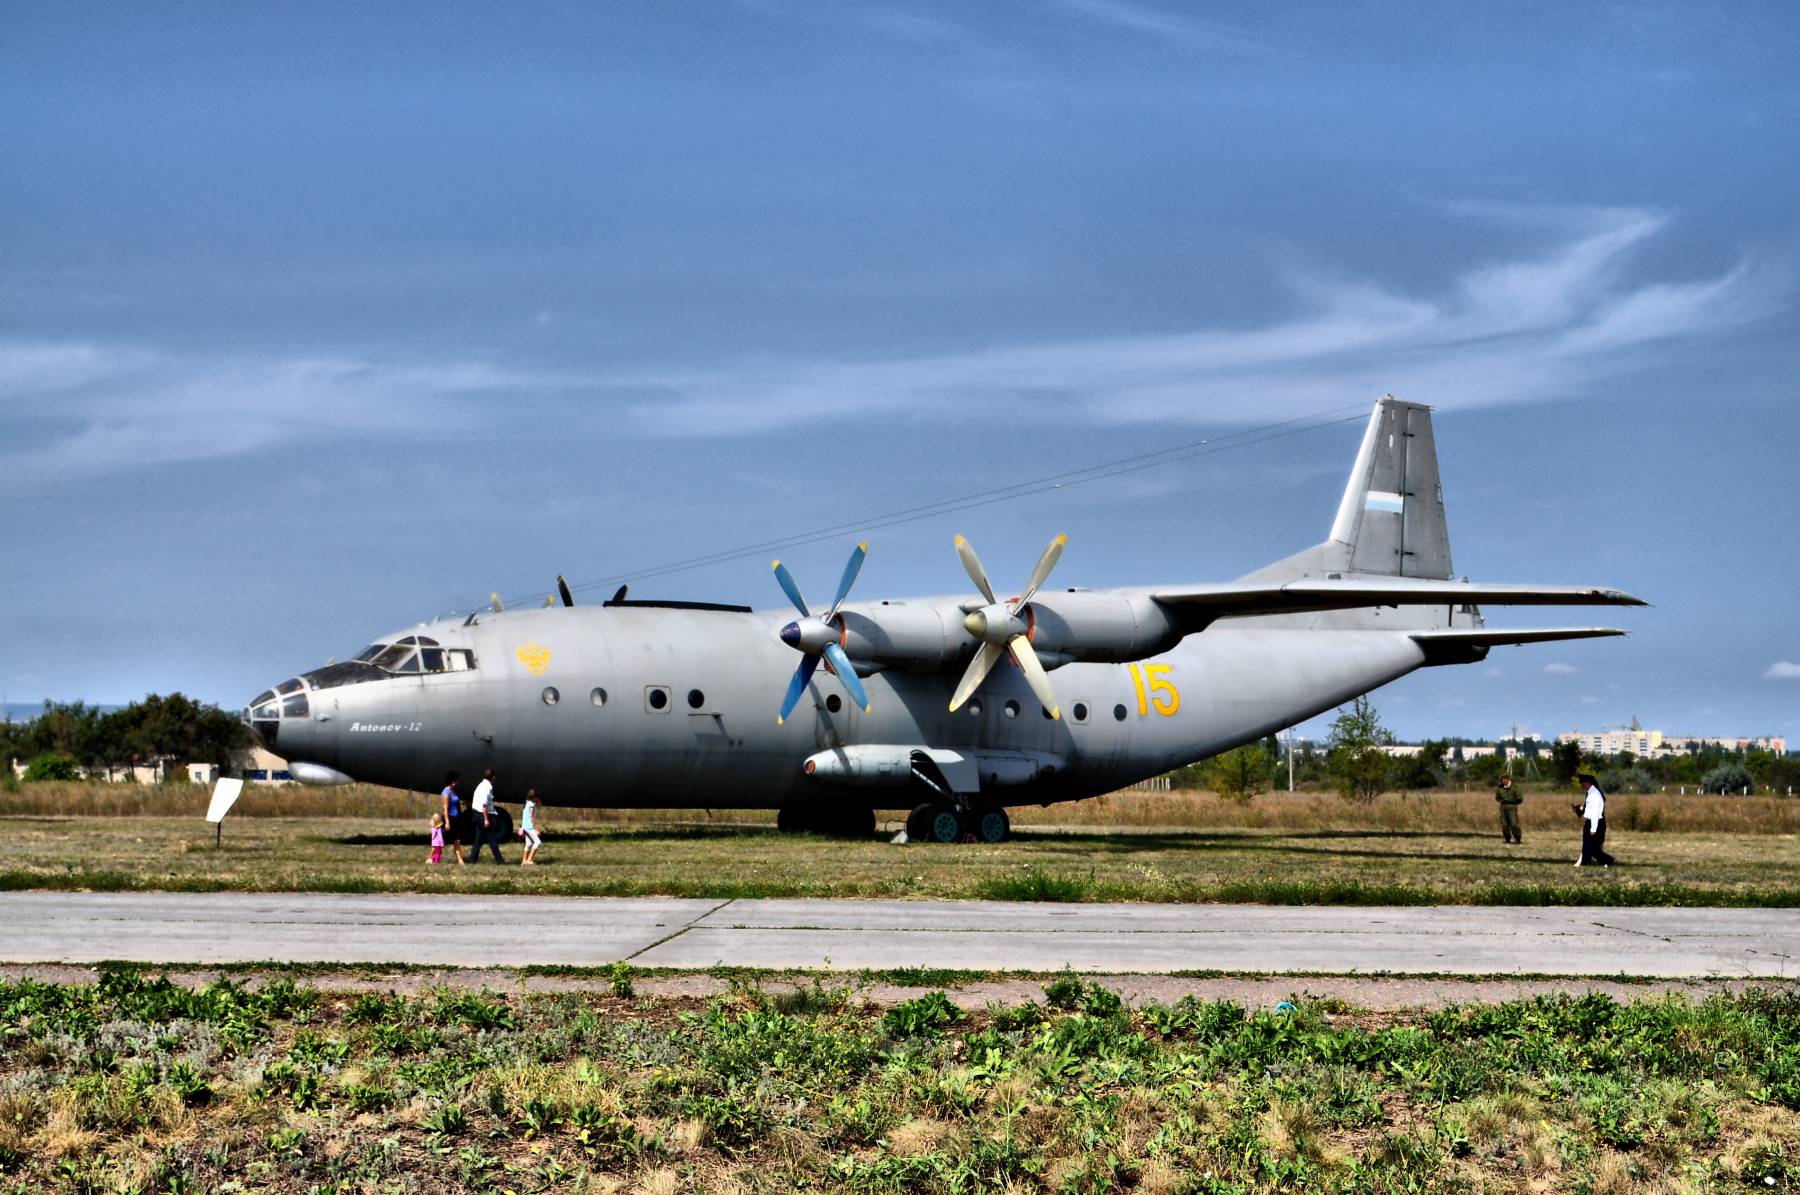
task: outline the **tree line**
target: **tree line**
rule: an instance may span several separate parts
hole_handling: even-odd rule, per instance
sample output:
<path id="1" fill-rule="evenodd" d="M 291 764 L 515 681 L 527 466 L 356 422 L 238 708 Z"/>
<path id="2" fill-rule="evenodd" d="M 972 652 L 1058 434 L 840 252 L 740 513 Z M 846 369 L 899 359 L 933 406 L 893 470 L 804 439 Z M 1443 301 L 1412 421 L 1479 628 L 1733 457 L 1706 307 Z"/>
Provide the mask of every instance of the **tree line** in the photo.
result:
<path id="1" fill-rule="evenodd" d="M 1565 787 L 1580 773 L 1594 774 L 1604 791 L 1617 794 L 1648 793 L 1678 786 L 1713 793 L 1772 791 L 1779 796 L 1800 788 L 1800 760 L 1766 751 L 1740 752 L 1712 744 L 1682 755 L 1641 759 L 1628 752 L 1607 758 L 1584 752 L 1578 743 L 1501 742 L 1499 751 L 1464 759 L 1461 744 L 1447 739 L 1427 741 L 1417 753 L 1395 757 L 1382 749 L 1396 744 L 1368 697 L 1360 697 L 1337 713 L 1322 751 L 1309 744 L 1294 750 L 1291 765 L 1296 786 L 1332 789 L 1348 800 L 1367 804 L 1384 792 L 1426 790 L 1452 784 L 1494 784 L 1509 771 L 1504 748 L 1515 746 L 1526 762 L 1514 761 L 1512 772 L 1516 781 L 1534 778 Z M 1279 740 L 1273 735 L 1171 773 L 1176 788 L 1204 788 L 1244 802 L 1261 792 L 1287 788 L 1290 762 Z"/>
<path id="2" fill-rule="evenodd" d="M 45 701 L 42 712 L 28 721 L 0 723 L 0 759 L 29 761 L 28 779 L 75 779 L 82 768 L 129 765 L 167 758 L 182 763 L 226 764 L 230 751 L 251 745 L 249 732 L 235 715 L 177 692 L 166 695 L 153 694 L 112 712 L 80 702 L 64 703 Z"/>

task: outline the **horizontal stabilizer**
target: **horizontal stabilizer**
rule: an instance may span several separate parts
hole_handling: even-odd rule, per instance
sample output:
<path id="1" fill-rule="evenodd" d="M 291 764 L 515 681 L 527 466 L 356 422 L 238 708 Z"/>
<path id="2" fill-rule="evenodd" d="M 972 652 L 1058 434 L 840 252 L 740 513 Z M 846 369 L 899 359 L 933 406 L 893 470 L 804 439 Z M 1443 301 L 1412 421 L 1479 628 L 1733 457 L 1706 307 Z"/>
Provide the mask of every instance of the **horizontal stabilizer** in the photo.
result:
<path id="1" fill-rule="evenodd" d="M 1592 587 L 1485 584 L 1456 581 L 1380 577 L 1373 579 L 1334 580 L 1302 579 L 1282 583 L 1238 582 L 1152 592 L 1152 599 L 1164 604 L 1185 607 L 1214 619 L 1379 607 L 1453 605 L 1646 605 L 1642 599 L 1615 589 Z"/>
<path id="2" fill-rule="evenodd" d="M 1425 630 L 1412 633 L 1410 637 L 1422 644 L 1450 644 L 1481 647 L 1504 646 L 1590 638 L 1622 636 L 1628 633 L 1622 629 L 1605 627 L 1566 627 L 1561 628 L 1505 629 L 1492 628 Z"/>

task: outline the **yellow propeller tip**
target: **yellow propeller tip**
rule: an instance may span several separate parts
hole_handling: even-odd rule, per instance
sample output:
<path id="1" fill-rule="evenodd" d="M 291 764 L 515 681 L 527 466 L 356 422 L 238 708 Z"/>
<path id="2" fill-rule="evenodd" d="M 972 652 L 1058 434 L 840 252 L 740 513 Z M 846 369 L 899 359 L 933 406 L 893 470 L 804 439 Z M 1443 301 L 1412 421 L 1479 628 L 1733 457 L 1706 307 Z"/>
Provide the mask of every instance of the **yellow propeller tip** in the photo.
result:
<path id="1" fill-rule="evenodd" d="M 781 561 L 777 559 L 773 561 L 771 566 L 772 570 L 779 569 L 781 565 Z"/>
<path id="2" fill-rule="evenodd" d="M 1059 533 L 1054 540 L 1060 545 L 1066 545 L 1068 541 L 1068 537 L 1066 533 Z"/>
<path id="3" fill-rule="evenodd" d="M 953 542 L 959 547 L 967 542 L 965 538 L 962 534 L 956 534 Z"/>
<path id="4" fill-rule="evenodd" d="M 1060 708 L 1058 707 L 1050 710 L 1050 716 L 1052 720 L 1060 720 Z"/>
<path id="5" fill-rule="evenodd" d="M 868 544 L 865 542 L 859 542 L 858 548 L 865 553 L 868 551 Z"/>

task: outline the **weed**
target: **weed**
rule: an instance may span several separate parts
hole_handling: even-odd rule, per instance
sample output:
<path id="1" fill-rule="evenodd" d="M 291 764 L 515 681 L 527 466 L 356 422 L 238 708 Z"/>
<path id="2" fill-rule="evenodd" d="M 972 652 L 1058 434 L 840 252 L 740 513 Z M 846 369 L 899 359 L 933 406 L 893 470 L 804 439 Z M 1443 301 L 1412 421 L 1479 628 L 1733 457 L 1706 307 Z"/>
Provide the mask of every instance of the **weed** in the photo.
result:
<path id="1" fill-rule="evenodd" d="M 443 1103 L 420 1122 L 421 1128 L 431 1135 L 442 1137 L 460 1136 L 467 1131 L 468 1125 L 467 1114 L 462 1105 L 455 1103 Z"/>
<path id="2" fill-rule="evenodd" d="M 901 1037 L 932 1033 L 958 1019 L 960 1014 L 943 991 L 934 991 L 924 996 L 891 1006 L 883 1016 L 883 1026 L 892 1036 Z"/>
<path id="3" fill-rule="evenodd" d="M 633 977 L 634 969 L 628 962 L 622 960 L 612 963 L 607 972 L 608 984 L 613 995 L 624 998 L 631 998 L 634 994 Z"/>
<path id="4" fill-rule="evenodd" d="M 1069 903 L 1091 899 L 1092 880 L 1064 875 L 1054 875 L 1035 867 L 1020 874 L 990 878 L 977 884 L 972 894 L 975 899 L 999 901 Z"/>

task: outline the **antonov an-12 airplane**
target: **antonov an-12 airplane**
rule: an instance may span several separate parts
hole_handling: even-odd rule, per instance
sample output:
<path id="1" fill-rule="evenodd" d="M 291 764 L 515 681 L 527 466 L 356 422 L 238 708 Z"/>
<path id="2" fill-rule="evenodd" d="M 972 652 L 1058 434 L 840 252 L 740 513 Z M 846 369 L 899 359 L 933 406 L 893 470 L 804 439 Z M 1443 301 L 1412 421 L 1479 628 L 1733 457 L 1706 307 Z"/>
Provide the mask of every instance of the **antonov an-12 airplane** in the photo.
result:
<path id="1" fill-rule="evenodd" d="M 305 673 L 255 697 L 245 714 L 253 730 L 306 783 L 364 782 L 435 791 L 446 771 L 497 770 L 505 797 L 535 788 L 546 806 L 777 808 L 782 828 L 871 834 L 877 809 L 907 809 L 910 840 L 1001 842 L 1010 831 L 1006 808 L 1101 795 L 1288 727 L 1423 667 L 1479 662 L 1492 647 L 1623 634 L 1610 627 L 1487 628 L 1479 608 L 1493 605 L 1643 605 L 1617 589 L 1488 584 L 1454 580 L 1429 407 L 1385 397 L 1376 404 L 1327 540 L 1233 582 L 1103 589 L 1045 587 L 1065 543 L 1058 535 L 1015 597 L 993 587 L 966 539 L 954 541 L 975 592 L 936 598 L 846 602 L 866 550 L 856 547 L 829 606 L 813 606 L 779 561 L 774 575 L 798 615 L 694 602 L 616 599 L 578 608 L 560 578 L 561 606 L 485 611 L 384 635 L 354 659 Z"/>

